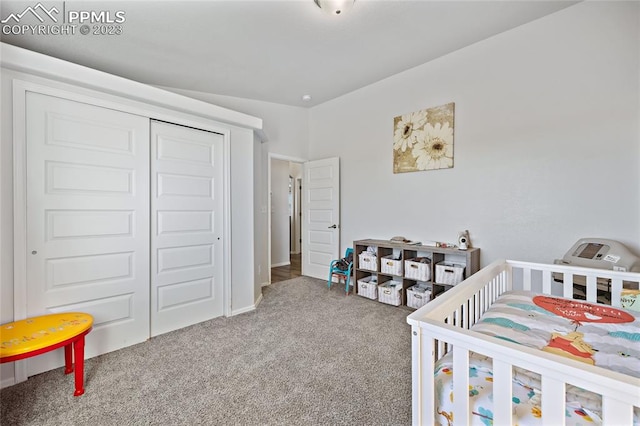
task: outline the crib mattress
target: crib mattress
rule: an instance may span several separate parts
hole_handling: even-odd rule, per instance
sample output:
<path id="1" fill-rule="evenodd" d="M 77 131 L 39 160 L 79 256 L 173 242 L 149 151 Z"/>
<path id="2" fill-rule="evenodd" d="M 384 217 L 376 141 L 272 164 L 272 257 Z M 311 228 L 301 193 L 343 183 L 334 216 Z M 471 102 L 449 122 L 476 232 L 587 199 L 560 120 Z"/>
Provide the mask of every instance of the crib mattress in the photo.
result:
<path id="1" fill-rule="evenodd" d="M 535 294 L 530 292 L 516 291 L 503 294 L 471 329 L 478 332 L 625 374 L 640 377 L 640 313 L 598 304 Z M 492 359 L 472 353 L 469 364 L 469 398 L 471 402 L 472 424 L 492 425 Z M 514 367 L 512 409 L 518 425 L 542 425 L 540 375 Z M 577 425 L 592 425 L 601 423 L 601 397 L 571 385 L 567 385 L 566 424 Z M 436 366 L 437 424 L 454 424 L 452 417 L 453 405 L 452 355 L 448 354 L 438 361 Z M 634 413 L 634 424 L 640 424 L 637 409 Z"/>

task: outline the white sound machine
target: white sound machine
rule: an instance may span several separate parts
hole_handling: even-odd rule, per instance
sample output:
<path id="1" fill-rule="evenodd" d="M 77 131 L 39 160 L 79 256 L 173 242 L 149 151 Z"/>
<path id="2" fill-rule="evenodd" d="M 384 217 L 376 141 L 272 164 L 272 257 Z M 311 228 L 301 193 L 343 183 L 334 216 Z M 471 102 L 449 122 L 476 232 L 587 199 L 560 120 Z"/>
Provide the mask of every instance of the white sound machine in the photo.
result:
<path id="1" fill-rule="evenodd" d="M 562 258 L 554 260 L 554 264 L 560 264 L 591 268 L 628 272 L 640 272 L 640 259 L 629 251 L 625 246 L 614 240 L 595 238 L 582 238 L 573 245 Z M 597 300 L 601 303 L 610 304 L 611 295 L 610 280 L 602 278 L 597 278 L 597 285 L 598 293 Z M 584 276 L 577 275 L 573 277 L 574 287 L 574 297 L 584 299 L 586 295 L 586 281 Z M 554 281 L 563 282 L 562 274 L 553 272 Z M 622 286 L 627 287 L 625 281 Z"/>
<path id="2" fill-rule="evenodd" d="M 613 240 L 596 238 L 582 238 L 575 243 L 567 252 L 562 259 L 556 259 L 553 263 L 576 266 L 627 272 L 640 272 L 640 258 L 631 253 L 625 246 L 618 242 Z"/>

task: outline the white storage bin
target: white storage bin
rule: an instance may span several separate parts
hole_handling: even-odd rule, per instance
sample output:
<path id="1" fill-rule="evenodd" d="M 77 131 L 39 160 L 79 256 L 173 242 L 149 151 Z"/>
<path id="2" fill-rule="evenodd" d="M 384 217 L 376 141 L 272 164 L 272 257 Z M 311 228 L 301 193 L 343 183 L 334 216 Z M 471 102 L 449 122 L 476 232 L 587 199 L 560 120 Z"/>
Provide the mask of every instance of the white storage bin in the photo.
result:
<path id="1" fill-rule="evenodd" d="M 369 252 L 363 252 L 358 255 L 359 259 L 359 269 L 364 269 L 372 271 L 377 271 L 377 256 Z"/>
<path id="2" fill-rule="evenodd" d="M 400 306 L 402 303 L 402 283 L 398 281 L 388 281 L 378 286 L 378 301 L 383 303 L 388 304 L 395 306 Z"/>
<path id="3" fill-rule="evenodd" d="M 364 297 L 371 299 L 376 300 L 378 295 L 377 277 L 375 276 L 369 276 L 361 279 L 357 281 L 358 285 L 358 290 L 357 294 Z"/>
<path id="4" fill-rule="evenodd" d="M 390 256 L 385 256 L 381 258 L 381 273 L 397 276 L 402 276 L 402 260 L 398 260 L 394 259 L 392 255 L 388 255 Z"/>
<path id="5" fill-rule="evenodd" d="M 411 279 L 418 281 L 429 281 L 431 278 L 431 260 L 427 258 L 415 258 L 411 259 L 405 260 L 405 277 Z"/>
<path id="6" fill-rule="evenodd" d="M 435 265 L 435 273 L 436 283 L 451 285 L 455 285 L 463 281 L 464 277 L 464 273 L 465 265 L 451 262 L 441 262 Z"/>
<path id="7" fill-rule="evenodd" d="M 420 308 L 430 301 L 432 292 L 431 286 L 426 284 L 419 284 L 411 287 L 407 289 L 407 306 L 416 309 Z"/>

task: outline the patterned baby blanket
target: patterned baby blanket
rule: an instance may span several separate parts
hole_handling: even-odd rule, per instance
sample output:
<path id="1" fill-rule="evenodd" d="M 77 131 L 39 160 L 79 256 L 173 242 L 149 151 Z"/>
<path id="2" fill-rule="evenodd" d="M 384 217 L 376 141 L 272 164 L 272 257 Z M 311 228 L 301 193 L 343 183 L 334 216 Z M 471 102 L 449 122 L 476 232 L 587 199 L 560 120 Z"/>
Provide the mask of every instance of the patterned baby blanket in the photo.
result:
<path id="1" fill-rule="evenodd" d="M 512 291 L 502 295 L 473 327 L 474 331 L 629 375 L 640 378 L 640 313 L 608 306 L 521 291 Z M 470 358 L 469 374 L 470 378 L 469 397 L 472 403 L 472 424 L 493 425 L 492 382 L 493 384 L 492 359 L 473 353 Z M 540 378 L 538 374 L 519 368 L 514 368 L 512 408 L 517 425 L 542 425 Z M 600 396 L 571 385 L 567 385 L 566 425 L 590 425 L 601 424 L 601 400 Z M 452 353 L 443 357 L 436 365 L 437 423 L 447 425 L 455 424 L 452 417 L 453 404 Z M 636 408 L 634 412 L 634 425 L 640 425 L 640 414 Z"/>

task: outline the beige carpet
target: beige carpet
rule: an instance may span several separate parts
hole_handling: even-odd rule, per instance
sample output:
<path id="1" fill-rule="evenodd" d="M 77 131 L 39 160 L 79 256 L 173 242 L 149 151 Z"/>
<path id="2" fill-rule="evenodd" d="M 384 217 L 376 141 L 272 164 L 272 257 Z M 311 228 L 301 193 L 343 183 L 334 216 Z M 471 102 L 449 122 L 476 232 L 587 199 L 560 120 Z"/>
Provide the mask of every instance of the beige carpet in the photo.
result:
<path id="1" fill-rule="evenodd" d="M 275 424 L 310 425 L 410 425 L 411 418 L 410 329 L 405 320 L 410 311 L 351 295 L 346 298 L 343 286 L 334 286 L 329 291 L 324 281 L 302 277 L 264 287 L 264 299 L 256 311 L 229 318 L 219 318 L 154 338 L 144 343 L 87 360 L 85 368 L 86 395 L 73 397 L 73 375 L 64 375 L 61 368 L 32 377 L 27 381 L 0 391 L 2 425 L 267 425 Z"/>

